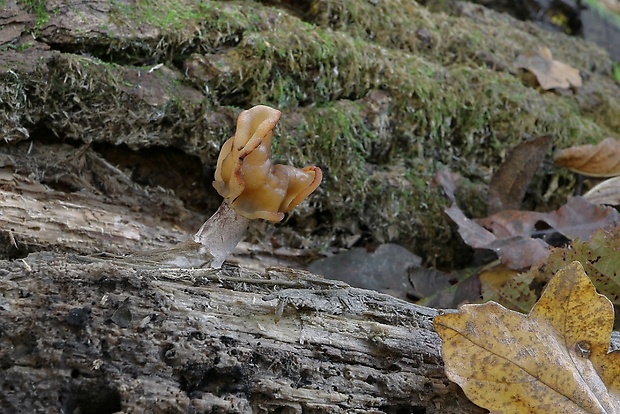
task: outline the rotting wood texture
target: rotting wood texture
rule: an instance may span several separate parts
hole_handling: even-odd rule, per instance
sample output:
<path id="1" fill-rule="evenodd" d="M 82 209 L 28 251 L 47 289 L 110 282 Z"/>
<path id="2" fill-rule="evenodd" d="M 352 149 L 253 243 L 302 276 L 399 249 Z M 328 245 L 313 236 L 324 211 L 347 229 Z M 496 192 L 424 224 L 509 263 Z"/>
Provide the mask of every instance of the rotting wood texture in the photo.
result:
<path id="1" fill-rule="evenodd" d="M 36 253 L 22 260 L 0 262 L 0 392 L 0 411 L 19 413 L 115 413 L 186 413 L 209 412 L 252 413 L 284 412 L 289 413 L 394 413 L 409 412 L 440 413 L 470 413 L 485 412 L 467 401 L 460 390 L 444 376 L 437 337 L 431 325 L 436 310 L 416 306 L 379 293 L 357 289 L 298 270 L 272 268 L 260 273 L 229 265 L 220 271 L 167 269 L 78 256 Z"/>

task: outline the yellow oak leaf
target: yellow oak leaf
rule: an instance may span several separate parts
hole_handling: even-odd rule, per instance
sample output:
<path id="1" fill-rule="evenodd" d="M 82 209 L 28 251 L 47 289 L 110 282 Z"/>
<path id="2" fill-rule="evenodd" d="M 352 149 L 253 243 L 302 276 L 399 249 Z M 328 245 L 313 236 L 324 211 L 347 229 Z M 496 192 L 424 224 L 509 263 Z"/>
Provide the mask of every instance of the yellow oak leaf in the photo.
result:
<path id="1" fill-rule="evenodd" d="M 620 413 L 620 351 L 609 352 L 610 338 L 614 320 L 613 307 L 607 298 L 598 294 L 579 262 L 574 262 L 558 271 L 548 284 L 540 299 L 528 315 L 508 310 L 494 302 L 478 305 L 464 305 L 455 313 L 441 315 L 435 318 L 434 326 L 443 341 L 442 353 L 448 378 L 460 385 L 470 400 L 494 413 Z"/>

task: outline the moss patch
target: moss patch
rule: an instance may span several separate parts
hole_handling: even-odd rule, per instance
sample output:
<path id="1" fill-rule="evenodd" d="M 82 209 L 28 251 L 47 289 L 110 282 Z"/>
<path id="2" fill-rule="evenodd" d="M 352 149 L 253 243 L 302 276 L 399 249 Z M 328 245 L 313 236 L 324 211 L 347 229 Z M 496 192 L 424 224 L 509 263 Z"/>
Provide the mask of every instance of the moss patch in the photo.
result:
<path id="1" fill-rule="evenodd" d="M 39 34 L 38 33 L 47 23 L 49 19 L 47 8 L 47 0 L 18 0 L 18 2 L 24 5 L 27 11 L 34 14 L 36 18 L 34 27 L 32 29 L 33 33 Z"/>
<path id="2" fill-rule="evenodd" d="M 316 164 L 325 170 L 325 183 L 307 204 L 293 213 L 288 223 L 303 236 L 311 237 L 317 245 L 328 239 L 337 244 L 352 235 L 361 235 L 364 241 L 401 243 L 434 264 L 450 267 L 467 260 L 467 251 L 442 211 L 446 203 L 440 191 L 429 186 L 435 171 L 447 166 L 463 175 L 471 185 L 460 204 L 473 216 L 485 215 L 485 186 L 508 150 L 529 135 L 555 134 L 557 147 L 601 140 L 620 131 L 620 89 L 612 76 L 613 64 L 602 50 L 577 39 L 549 32 L 474 5 L 462 4 L 450 12 L 433 12 L 412 1 L 314 0 L 278 7 L 281 2 L 221 1 L 105 1 L 109 10 L 97 28 L 68 30 L 64 53 L 42 63 L 35 76 L 14 91 L 28 91 L 11 99 L 18 105 L 30 105 L 33 123 L 43 123 L 59 136 L 128 145 L 133 148 L 169 145 L 199 157 L 207 165 L 215 165 L 218 147 L 232 133 L 236 113 L 258 103 L 273 105 L 284 112 L 274 143 L 276 157 L 296 165 Z M 526 86 L 511 65 L 521 51 L 547 45 L 557 59 L 579 69 L 587 76 L 584 87 L 572 93 L 558 94 Z M 549 182 L 572 183 L 570 174 L 546 166 L 531 185 L 534 192 L 545 193 Z M 530 194 L 526 206 L 538 209 L 555 209 L 573 189 L 565 185 L 546 200 L 539 194 Z M 21 120 L 11 108 L 4 119 Z M 63 16 L 49 15 L 50 26 Z"/>

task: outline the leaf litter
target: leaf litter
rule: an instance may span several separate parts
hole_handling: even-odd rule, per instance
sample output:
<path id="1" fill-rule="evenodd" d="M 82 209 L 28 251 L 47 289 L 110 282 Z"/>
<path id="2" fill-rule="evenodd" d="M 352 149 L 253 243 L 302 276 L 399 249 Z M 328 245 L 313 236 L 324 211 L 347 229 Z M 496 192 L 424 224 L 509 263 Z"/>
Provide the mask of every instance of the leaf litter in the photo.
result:
<path id="1" fill-rule="evenodd" d="M 565 205 L 554 211 L 546 213 L 542 212 L 510 210 L 502 211 L 488 217 L 475 220 L 469 219 L 456 204 L 446 209 L 446 214 L 457 224 L 459 233 L 465 242 L 473 248 L 491 250 L 496 252 L 501 262 L 510 269 L 526 269 L 547 258 L 549 253 L 549 244 L 543 239 L 554 232 L 560 233 L 570 240 L 578 238 L 586 242 L 595 231 L 601 228 L 612 228 L 620 224 L 620 215 L 614 208 L 594 204 L 579 196 L 569 198 Z"/>
<path id="2" fill-rule="evenodd" d="M 547 258 L 549 254 L 549 247 L 555 244 L 554 238 L 559 234 L 561 243 L 576 239 L 587 241 L 598 228 L 614 228 L 620 221 L 620 215 L 614 208 L 595 204 L 582 197 L 577 196 L 569 198 L 565 204 L 555 211 L 548 212 L 526 211 L 518 210 L 532 178 L 544 160 L 551 147 L 553 140 L 552 136 L 546 135 L 523 142 L 511 150 L 505 160 L 492 177 L 489 189 L 488 208 L 491 215 L 487 217 L 473 220 L 467 217 L 457 204 L 455 194 L 459 179 L 458 175 L 446 170 L 437 173 L 433 181 L 442 187 L 451 204 L 444 212 L 458 225 L 458 231 L 465 243 L 474 248 L 494 251 L 504 266 L 514 270 L 527 269 Z"/>
<path id="3" fill-rule="evenodd" d="M 620 413 L 620 351 L 608 352 L 614 317 L 613 307 L 607 298 L 597 293 L 580 263 L 573 262 L 558 271 L 555 277 L 551 279 L 540 299 L 527 316 L 507 309 L 492 301 L 481 305 L 464 305 L 455 313 L 441 315 L 435 318 L 434 325 L 443 342 L 442 351 L 447 376 L 461 387 L 471 401 L 495 413 Z"/>
<path id="4" fill-rule="evenodd" d="M 559 166 L 562 166 L 583 175 L 593 177 L 611 177 L 620 175 L 620 141 L 613 138 L 607 138 L 595 145 L 583 145 L 571 147 L 557 151 L 554 157 L 554 163 Z"/>
<path id="5" fill-rule="evenodd" d="M 597 204 L 611 205 L 614 206 L 620 205 L 620 176 L 616 176 L 603 181 L 593 187 L 582 196 L 592 203 Z"/>
<path id="6" fill-rule="evenodd" d="M 494 174 L 489 184 L 488 205 L 488 213 L 491 214 L 504 210 L 512 210 L 519 209 L 527 190 L 529 184 L 544 160 L 546 155 L 551 149 L 553 142 L 553 137 L 550 135 L 544 135 L 523 142 L 512 149 L 508 154 L 505 160 Z"/>
<path id="7" fill-rule="evenodd" d="M 483 280 L 481 287 L 483 300 L 494 300 L 514 310 L 527 311 L 538 298 L 542 289 L 558 270 L 562 268 L 567 262 L 578 261 L 582 263 L 594 285 L 600 293 L 605 295 L 613 303 L 614 307 L 620 307 L 620 227 L 609 230 L 601 230 L 595 233 L 589 242 L 578 240 L 572 242 L 570 248 L 562 249 L 552 249 L 551 253 L 545 262 L 524 273 L 516 275 L 514 278 L 487 284 Z M 615 327 L 620 329 L 620 320 L 615 320 Z"/>
<path id="8" fill-rule="evenodd" d="M 516 69 L 525 69 L 533 74 L 541 88 L 545 90 L 577 88 L 583 85 L 582 78 L 578 70 L 562 62 L 553 59 L 550 49 L 546 47 L 542 47 L 536 50 L 525 51 L 517 57 L 513 64 Z"/>

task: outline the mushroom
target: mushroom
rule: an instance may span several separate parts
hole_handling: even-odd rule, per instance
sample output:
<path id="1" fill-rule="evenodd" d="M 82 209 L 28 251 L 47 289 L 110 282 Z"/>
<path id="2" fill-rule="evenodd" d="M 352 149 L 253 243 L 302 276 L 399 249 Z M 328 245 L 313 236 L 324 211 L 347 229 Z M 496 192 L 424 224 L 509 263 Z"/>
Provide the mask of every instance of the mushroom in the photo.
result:
<path id="1" fill-rule="evenodd" d="M 192 239 L 200 245 L 199 254 L 212 256 L 211 267 L 218 268 L 242 238 L 251 220 L 260 218 L 273 222 L 282 221 L 285 213 L 291 210 L 316 189 L 322 180 L 322 171 L 317 166 L 308 166 L 301 169 L 286 165 L 273 164 L 271 160 L 271 141 L 274 129 L 282 112 L 267 106 L 259 105 L 241 113 L 238 118 L 235 135 L 225 142 L 219 154 L 213 186 L 224 199 L 217 212 L 204 223 Z"/>

